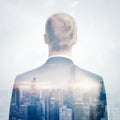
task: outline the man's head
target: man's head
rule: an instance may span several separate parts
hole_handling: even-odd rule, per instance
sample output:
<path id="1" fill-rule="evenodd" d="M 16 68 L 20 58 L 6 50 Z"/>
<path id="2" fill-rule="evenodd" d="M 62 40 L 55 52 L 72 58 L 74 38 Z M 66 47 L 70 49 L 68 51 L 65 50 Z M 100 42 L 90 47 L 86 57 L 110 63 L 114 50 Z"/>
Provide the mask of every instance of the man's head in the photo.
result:
<path id="1" fill-rule="evenodd" d="M 73 17 L 65 13 L 57 13 L 49 17 L 46 23 L 46 29 L 45 27 L 46 32 L 45 37 L 45 41 L 48 45 L 50 49 L 50 50 L 58 52 L 61 51 L 65 51 L 70 50 L 75 43 L 76 43 L 77 35 L 77 31 L 76 24 Z"/>

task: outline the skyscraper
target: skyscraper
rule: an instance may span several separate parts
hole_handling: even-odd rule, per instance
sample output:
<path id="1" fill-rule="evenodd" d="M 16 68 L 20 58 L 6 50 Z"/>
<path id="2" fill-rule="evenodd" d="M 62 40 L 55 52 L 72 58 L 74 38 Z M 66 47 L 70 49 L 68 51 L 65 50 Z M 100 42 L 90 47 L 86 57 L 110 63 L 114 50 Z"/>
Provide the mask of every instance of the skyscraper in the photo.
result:
<path id="1" fill-rule="evenodd" d="M 71 108 L 67 108 L 67 106 L 65 105 L 61 107 L 60 106 L 59 113 L 59 120 L 72 120 L 72 109 Z"/>

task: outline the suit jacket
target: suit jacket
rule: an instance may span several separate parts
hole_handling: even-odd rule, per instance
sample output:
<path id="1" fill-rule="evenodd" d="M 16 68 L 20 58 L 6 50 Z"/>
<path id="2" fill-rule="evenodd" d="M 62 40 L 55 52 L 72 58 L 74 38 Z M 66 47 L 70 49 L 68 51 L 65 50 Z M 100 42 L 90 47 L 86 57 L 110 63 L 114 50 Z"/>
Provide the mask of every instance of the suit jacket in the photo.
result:
<path id="1" fill-rule="evenodd" d="M 107 120 L 107 111 L 106 94 L 104 85 L 102 77 L 93 73 L 89 72 L 78 67 L 69 59 L 64 57 L 52 57 L 47 60 L 45 64 L 38 68 L 22 74 L 17 76 L 14 85 L 12 95 L 9 115 L 9 119 L 17 118 L 18 119 L 19 118 L 23 120 Z"/>

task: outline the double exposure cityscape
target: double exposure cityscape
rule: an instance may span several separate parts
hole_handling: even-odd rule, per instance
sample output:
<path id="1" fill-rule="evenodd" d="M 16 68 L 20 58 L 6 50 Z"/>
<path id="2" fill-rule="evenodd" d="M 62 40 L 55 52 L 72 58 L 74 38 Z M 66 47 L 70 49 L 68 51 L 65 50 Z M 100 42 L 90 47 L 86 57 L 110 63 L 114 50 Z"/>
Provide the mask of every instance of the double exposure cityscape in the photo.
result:
<path id="1" fill-rule="evenodd" d="M 77 87 L 72 87 L 70 86 L 67 88 L 48 87 L 43 87 L 39 86 L 39 88 L 36 84 L 34 79 L 29 85 L 25 85 L 14 86 L 11 102 L 9 119 L 12 120 L 16 119 L 19 120 L 107 120 L 107 111 L 106 100 L 105 96 L 104 89 L 102 89 L 101 94 L 100 96 L 97 95 L 98 91 L 94 89 L 94 91 L 91 91 L 90 88 L 86 91 Z"/>

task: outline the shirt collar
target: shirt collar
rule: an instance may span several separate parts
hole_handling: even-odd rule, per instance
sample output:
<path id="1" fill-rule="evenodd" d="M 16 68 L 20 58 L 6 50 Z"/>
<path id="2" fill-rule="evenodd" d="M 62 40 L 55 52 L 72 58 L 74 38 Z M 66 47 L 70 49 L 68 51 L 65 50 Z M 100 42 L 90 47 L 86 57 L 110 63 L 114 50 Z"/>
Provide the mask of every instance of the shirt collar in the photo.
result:
<path id="1" fill-rule="evenodd" d="M 72 56 L 62 55 L 52 55 L 54 56 L 50 56 L 49 58 L 60 57 L 68 58 L 68 59 L 72 60 Z"/>

